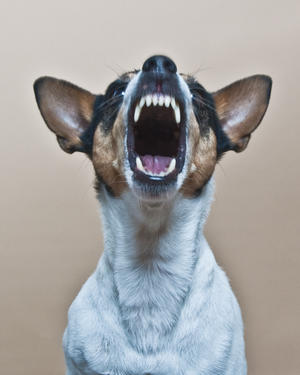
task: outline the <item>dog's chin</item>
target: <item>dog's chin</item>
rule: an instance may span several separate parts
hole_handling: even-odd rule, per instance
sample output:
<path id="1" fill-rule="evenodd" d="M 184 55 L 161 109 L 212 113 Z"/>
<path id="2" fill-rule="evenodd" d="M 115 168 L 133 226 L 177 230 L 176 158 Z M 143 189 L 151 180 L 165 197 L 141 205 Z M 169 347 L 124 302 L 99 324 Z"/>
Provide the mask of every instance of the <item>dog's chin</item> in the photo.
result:
<path id="1" fill-rule="evenodd" d="M 154 181 L 150 183 L 139 181 L 141 180 L 134 180 L 132 184 L 132 190 L 135 195 L 139 200 L 150 203 L 162 203 L 171 200 L 177 194 L 178 190 L 177 183 L 176 181 L 168 183 Z"/>
<path id="2" fill-rule="evenodd" d="M 176 173 L 176 171 L 172 174 L 162 177 L 148 175 L 136 170 L 132 171 L 128 165 L 125 168 L 125 173 L 126 179 L 128 183 L 129 188 L 138 200 L 148 203 L 157 204 L 166 202 L 172 200 L 178 193 L 185 179 L 186 171 L 185 165 L 181 173 Z"/>

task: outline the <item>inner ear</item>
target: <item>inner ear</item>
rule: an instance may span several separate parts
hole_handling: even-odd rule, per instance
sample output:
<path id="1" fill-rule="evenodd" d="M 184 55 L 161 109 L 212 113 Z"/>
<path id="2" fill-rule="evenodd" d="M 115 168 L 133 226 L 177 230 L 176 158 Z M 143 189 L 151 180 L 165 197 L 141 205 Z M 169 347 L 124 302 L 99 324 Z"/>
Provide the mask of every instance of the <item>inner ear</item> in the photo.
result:
<path id="1" fill-rule="evenodd" d="M 63 150 L 69 153 L 76 151 L 86 152 L 86 148 L 82 138 L 89 127 L 93 116 L 94 105 L 96 96 L 87 91 L 68 82 L 50 77 L 42 77 L 34 82 L 34 90 L 38 106 L 43 118 L 50 130 L 56 134 L 59 144 Z"/>
<path id="2" fill-rule="evenodd" d="M 251 134 L 260 123 L 265 113 L 268 106 L 271 91 L 272 81 L 270 77 L 263 75 L 255 75 L 236 82 L 214 93 L 213 96 L 218 117 L 223 130 L 228 137 L 231 143 L 231 148 L 237 152 L 243 151 L 246 147 L 249 141 Z"/>

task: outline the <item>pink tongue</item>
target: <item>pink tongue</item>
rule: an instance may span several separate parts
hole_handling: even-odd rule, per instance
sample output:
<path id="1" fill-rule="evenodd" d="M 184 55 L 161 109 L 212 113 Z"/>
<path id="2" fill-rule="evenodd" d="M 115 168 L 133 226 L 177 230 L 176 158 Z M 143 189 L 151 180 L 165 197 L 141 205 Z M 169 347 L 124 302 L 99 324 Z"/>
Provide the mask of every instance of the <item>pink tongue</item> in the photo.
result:
<path id="1" fill-rule="evenodd" d="M 146 156 L 141 156 L 142 163 L 144 167 L 147 171 L 151 173 L 158 174 L 163 171 L 165 171 L 170 164 L 172 158 L 168 157 L 159 156 L 145 155 Z"/>

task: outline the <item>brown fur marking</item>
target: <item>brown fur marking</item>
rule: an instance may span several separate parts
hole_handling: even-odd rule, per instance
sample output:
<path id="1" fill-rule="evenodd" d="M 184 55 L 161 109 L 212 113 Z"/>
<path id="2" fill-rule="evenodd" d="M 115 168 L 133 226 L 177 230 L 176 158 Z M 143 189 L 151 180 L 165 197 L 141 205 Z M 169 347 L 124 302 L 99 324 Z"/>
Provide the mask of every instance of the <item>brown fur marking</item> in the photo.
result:
<path id="1" fill-rule="evenodd" d="M 125 130 L 123 120 L 123 114 L 121 109 L 110 133 L 106 134 L 101 130 L 101 126 L 98 126 L 95 132 L 92 161 L 96 172 L 112 190 L 115 196 L 119 197 L 128 186 L 125 177 L 123 169 L 125 156 L 124 151 Z"/>
<path id="2" fill-rule="evenodd" d="M 181 191 L 185 197 L 193 197 L 196 191 L 202 187 L 212 175 L 216 164 L 217 158 L 216 137 L 212 129 L 209 130 L 208 136 L 201 136 L 200 129 L 194 114 L 193 112 L 191 116 L 188 140 L 191 155 L 190 158 L 190 162 L 188 166 L 188 173 L 182 186 Z"/>

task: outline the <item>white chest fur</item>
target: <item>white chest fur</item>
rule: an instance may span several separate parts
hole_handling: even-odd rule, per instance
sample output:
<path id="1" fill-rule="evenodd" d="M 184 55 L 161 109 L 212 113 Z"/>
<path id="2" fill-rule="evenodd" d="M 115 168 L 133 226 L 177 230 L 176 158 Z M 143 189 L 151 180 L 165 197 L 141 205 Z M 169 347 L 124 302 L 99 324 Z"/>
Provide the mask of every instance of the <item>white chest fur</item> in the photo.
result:
<path id="1" fill-rule="evenodd" d="M 237 303 L 224 274 L 217 265 L 202 233 L 203 226 L 208 213 L 213 193 L 213 185 L 211 181 L 197 199 L 185 199 L 178 197 L 163 206 L 140 205 L 131 193 L 127 193 L 120 199 L 111 198 L 103 191 L 101 198 L 104 235 L 104 253 L 95 272 L 87 282 L 70 308 L 68 325 L 64 339 L 64 344 L 69 374 L 143 374 L 150 373 L 154 375 L 175 374 L 246 374 L 244 351 L 242 321 Z"/>

